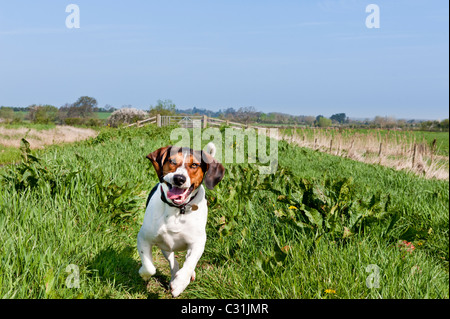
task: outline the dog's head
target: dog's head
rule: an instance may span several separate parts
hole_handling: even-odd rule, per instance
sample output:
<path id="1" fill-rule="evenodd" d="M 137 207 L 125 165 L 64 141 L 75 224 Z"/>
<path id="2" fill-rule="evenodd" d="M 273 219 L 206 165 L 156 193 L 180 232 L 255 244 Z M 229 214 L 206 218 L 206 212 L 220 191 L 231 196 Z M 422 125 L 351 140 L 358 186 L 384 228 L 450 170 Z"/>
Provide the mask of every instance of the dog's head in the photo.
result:
<path id="1" fill-rule="evenodd" d="M 166 193 L 166 198 L 178 206 L 189 201 L 192 196 L 196 193 L 198 188 L 204 180 L 208 189 L 212 189 L 220 182 L 224 175 L 225 170 L 222 164 L 214 160 L 215 148 L 214 144 L 210 143 L 207 146 L 207 151 L 195 151 L 189 148 L 170 146 L 162 147 L 146 156 L 151 161 L 161 183 L 165 185 L 164 190 Z"/>

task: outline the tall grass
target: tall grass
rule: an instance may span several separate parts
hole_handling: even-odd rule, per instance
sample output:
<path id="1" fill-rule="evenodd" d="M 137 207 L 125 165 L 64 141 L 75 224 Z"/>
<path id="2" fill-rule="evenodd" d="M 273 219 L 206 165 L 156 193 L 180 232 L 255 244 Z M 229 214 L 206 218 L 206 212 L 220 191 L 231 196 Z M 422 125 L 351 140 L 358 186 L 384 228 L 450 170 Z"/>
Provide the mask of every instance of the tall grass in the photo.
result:
<path id="1" fill-rule="evenodd" d="M 428 178 L 449 179 L 448 141 L 448 132 L 433 133 L 425 132 L 406 132 L 379 130 L 348 130 L 300 129 L 287 129 L 282 131 L 281 138 L 301 147 L 305 147 L 367 163 L 387 166 L 400 170 L 408 170 Z"/>
<path id="2" fill-rule="evenodd" d="M 447 183 L 418 180 L 413 176 L 380 167 L 373 167 L 323 154 L 284 145 L 279 170 L 276 176 L 260 178 L 257 171 L 247 168 L 247 173 L 228 172 L 223 184 L 216 191 L 218 205 L 213 204 L 209 226 L 217 239 L 210 241 L 206 252 L 208 259 L 225 266 L 207 273 L 212 282 L 197 296 L 206 297 L 209 290 L 220 291 L 219 297 L 269 298 L 448 298 L 448 244 Z M 380 270 L 380 288 L 367 288 L 366 281 L 369 275 L 366 270 L 369 265 L 376 265 Z M 256 192 L 239 191 L 238 187 L 232 186 L 237 176 L 247 176 Z M 412 241 L 416 247 L 412 253 L 406 253 L 398 244 L 405 240 Z M 431 198 L 437 198 L 436 203 L 430 203 Z M 238 209 L 240 200 L 243 207 Z"/>
<path id="3" fill-rule="evenodd" d="M 41 148 L 45 146 L 57 143 L 69 142 L 74 142 L 96 136 L 99 133 L 94 130 L 85 128 L 80 128 L 68 126 L 55 126 L 57 127 L 44 128 L 40 129 L 23 127 L 18 128 L 0 127 L 0 144 L 6 147 L 19 147 L 21 138 L 26 138 L 33 146 L 33 148 Z"/>
<path id="4" fill-rule="evenodd" d="M 10 125 L 0 126 L 0 165 L 3 165 L 7 163 L 17 163 L 20 159 L 19 147 L 21 139 L 26 138 L 31 144 L 34 149 L 42 148 L 55 143 L 68 143 L 85 139 L 96 136 L 99 133 L 94 130 L 86 128 L 79 128 L 67 126 L 56 126 L 52 124 L 29 124 L 23 125 L 8 124 Z"/>
<path id="5" fill-rule="evenodd" d="M 449 298 L 449 231 L 448 210 L 449 200 L 448 181 L 428 180 L 407 172 L 399 171 L 377 165 L 371 165 L 291 145 L 281 141 L 279 145 L 279 167 L 276 175 L 263 175 L 251 164 L 226 164 L 226 175 L 215 189 L 206 191 L 209 207 L 206 248 L 197 268 L 197 280 L 189 285 L 181 298 Z M 136 249 L 136 237 L 143 220 L 145 199 L 158 179 L 145 155 L 154 150 L 169 143 L 170 129 L 149 126 L 144 128 L 103 131 L 95 138 L 69 145 L 53 146 L 45 150 L 31 153 L 24 140 L 22 146 L 23 160 L 19 165 L 0 168 L 0 296 L 4 298 L 170 298 L 168 287 L 170 276 L 167 263 L 159 252 L 155 250 L 158 273 L 146 285 L 138 275 L 140 261 Z M 66 271 L 68 265 L 75 265 L 79 272 L 79 289 L 66 284 L 71 273 Z M 369 288 L 366 281 L 373 272 L 367 271 L 369 265 L 377 265 L 379 286 Z M 407 250 L 403 241 L 409 242 L 416 248 Z"/>

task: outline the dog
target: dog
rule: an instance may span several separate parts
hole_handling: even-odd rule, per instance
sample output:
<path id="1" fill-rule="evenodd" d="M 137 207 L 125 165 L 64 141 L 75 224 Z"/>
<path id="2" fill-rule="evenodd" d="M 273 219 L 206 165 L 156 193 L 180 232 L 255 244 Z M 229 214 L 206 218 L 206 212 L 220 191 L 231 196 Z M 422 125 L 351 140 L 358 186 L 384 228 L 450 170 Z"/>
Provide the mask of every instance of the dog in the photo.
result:
<path id="1" fill-rule="evenodd" d="M 206 241 L 206 227 L 208 208 L 202 181 L 208 189 L 212 189 L 223 179 L 225 167 L 214 158 L 216 148 L 213 143 L 208 143 L 205 151 L 195 151 L 191 149 L 172 146 L 163 147 L 146 156 L 151 161 L 160 181 L 152 190 L 147 200 L 146 210 L 143 223 L 137 237 L 137 247 L 142 263 L 139 274 L 146 281 L 157 272 L 152 257 L 152 246 L 158 246 L 170 264 L 171 276 L 170 288 L 173 296 L 178 297 L 185 289 L 191 281 L 195 280 L 195 267 L 203 253 Z M 187 250 L 186 258 L 181 270 L 175 256 L 175 252 Z"/>

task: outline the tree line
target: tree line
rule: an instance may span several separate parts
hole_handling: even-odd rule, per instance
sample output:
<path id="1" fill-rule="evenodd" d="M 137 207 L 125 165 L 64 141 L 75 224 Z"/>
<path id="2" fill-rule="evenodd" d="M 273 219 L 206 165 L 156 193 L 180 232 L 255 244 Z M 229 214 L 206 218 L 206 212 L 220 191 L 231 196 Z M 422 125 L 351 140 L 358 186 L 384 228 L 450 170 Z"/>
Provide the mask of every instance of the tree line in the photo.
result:
<path id="1" fill-rule="evenodd" d="M 356 128 L 409 129 L 417 129 L 435 131 L 449 131 L 449 119 L 440 121 L 398 120 L 392 117 L 377 116 L 373 119 L 357 120 L 351 119 L 343 112 L 334 114 L 328 118 L 322 115 L 313 116 L 303 115 L 294 115 L 278 112 L 263 113 L 252 106 L 235 109 L 231 107 L 214 111 L 195 107 L 186 109 L 178 109 L 171 99 L 158 100 L 154 106 L 150 105 L 148 115 L 152 116 L 156 114 L 165 115 L 202 115 L 248 124 L 261 125 L 265 124 L 274 125 L 293 125 L 313 127 L 329 127 L 334 126 Z M 78 125 L 99 126 L 105 123 L 96 117 L 94 112 L 102 112 L 111 113 L 120 109 L 107 105 L 99 107 L 96 99 L 88 96 L 83 96 L 71 104 L 67 103 L 59 108 L 51 105 L 31 105 L 25 108 L 11 107 L 0 107 L 0 119 L 9 123 L 19 123 L 24 119 L 37 123 L 46 124 L 53 123 L 71 125 Z M 132 105 L 125 105 L 121 108 L 132 108 Z"/>
<path id="2" fill-rule="evenodd" d="M 190 115 L 205 115 L 231 121 L 242 122 L 246 124 L 279 124 L 316 126 L 325 127 L 330 126 L 334 123 L 338 123 L 343 124 L 349 121 L 345 113 L 338 113 L 333 115 L 329 118 L 327 118 L 322 115 L 315 116 L 299 115 L 294 115 L 278 112 L 272 112 L 266 113 L 258 111 L 254 107 L 250 106 L 251 107 L 239 107 L 237 110 L 231 107 L 216 112 L 204 109 L 200 109 L 196 107 L 184 110 L 176 109 L 176 113 Z"/>
<path id="3" fill-rule="evenodd" d="M 184 110 L 176 109 L 176 113 L 190 115 L 205 115 L 231 121 L 240 122 L 247 124 L 262 124 L 285 125 L 293 125 L 313 127 L 329 127 L 334 126 L 354 128 L 371 128 L 394 129 L 415 129 L 435 131 L 449 131 L 449 119 L 445 119 L 441 121 L 430 121 L 412 120 L 396 119 L 392 117 L 382 116 L 377 116 L 373 119 L 356 120 L 348 118 L 346 113 L 337 113 L 332 115 L 328 118 L 322 115 L 313 116 L 299 115 L 293 115 L 277 112 L 266 113 L 257 111 L 254 107 L 242 107 L 238 109 L 228 108 L 216 112 L 196 107 Z"/>
<path id="4" fill-rule="evenodd" d="M 97 118 L 94 112 L 111 112 L 117 109 L 107 105 L 103 108 L 99 108 L 97 100 L 95 98 L 87 96 L 82 96 L 75 102 L 71 104 L 68 103 L 58 108 L 52 105 L 45 104 L 41 105 L 33 104 L 25 108 L 13 107 L 0 107 L 0 118 L 9 123 L 20 123 L 24 120 L 39 124 L 48 124 L 53 123 L 71 125 L 77 125 L 98 126 L 102 124 L 102 121 Z"/>

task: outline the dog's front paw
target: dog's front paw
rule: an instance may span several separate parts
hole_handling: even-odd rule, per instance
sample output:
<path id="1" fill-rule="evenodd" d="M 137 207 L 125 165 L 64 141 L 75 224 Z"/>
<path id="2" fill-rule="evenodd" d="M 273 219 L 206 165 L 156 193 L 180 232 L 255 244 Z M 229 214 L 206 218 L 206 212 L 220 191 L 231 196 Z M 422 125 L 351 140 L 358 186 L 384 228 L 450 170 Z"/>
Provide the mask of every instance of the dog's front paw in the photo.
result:
<path id="1" fill-rule="evenodd" d="M 187 276 L 182 272 L 179 271 L 176 275 L 174 280 L 171 282 L 170 286 L 172 295 L 176 298 L 177 297 L 183 292 L 190 282 L 191 278 L 191 275 Z"/>
<path id="2" fill-rule="evenodd" d="M 139 271 L 139 275 L 141 276 L 144 281 L 148 281 L 156 272 L 156 268 L 154 266 L 153 268 L 149 270 L 143 266 L 142 266 Z"/>

